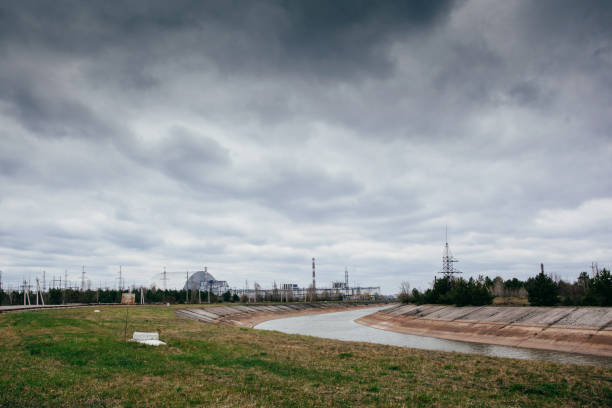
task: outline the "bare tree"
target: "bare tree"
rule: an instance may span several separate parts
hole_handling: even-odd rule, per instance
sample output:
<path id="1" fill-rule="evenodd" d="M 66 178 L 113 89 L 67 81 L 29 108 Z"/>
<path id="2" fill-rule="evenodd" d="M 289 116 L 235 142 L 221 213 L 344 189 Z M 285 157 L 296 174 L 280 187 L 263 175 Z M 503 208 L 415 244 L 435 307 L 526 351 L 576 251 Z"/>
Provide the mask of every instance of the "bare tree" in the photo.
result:
<path id="1" fill-rule="evenodd" d="M 400 285 L 400 292 L 398 296 L 399 300 L 404 303 L 408 303 L 410 300 L 410 286 L 409 282 L 405 281 L 402 281 Z"/>

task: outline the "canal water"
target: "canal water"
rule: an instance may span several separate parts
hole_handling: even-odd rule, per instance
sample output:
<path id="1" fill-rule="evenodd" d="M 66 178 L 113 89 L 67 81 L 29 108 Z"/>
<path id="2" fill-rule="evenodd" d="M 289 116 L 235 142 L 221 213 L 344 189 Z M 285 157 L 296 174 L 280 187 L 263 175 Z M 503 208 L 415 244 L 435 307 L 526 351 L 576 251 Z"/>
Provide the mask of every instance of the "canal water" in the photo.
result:
<path id="1" fill-rule="evenodd" d="M 386 307 L 371 308 L 331 313 L 277 319 L 264 322 L 255 326 L 256 329 L 273 330 L 291 334 L 299 334 L 348 341 L 358 341 L 422 349 L 472 353 L 493 356 L 547 361 L 587 365 L 597 365 L 612 368 L 612 358 L 569 353 L 467 342 L 447 340 L 392 332 L 358 324 L 354 320 Z"/>

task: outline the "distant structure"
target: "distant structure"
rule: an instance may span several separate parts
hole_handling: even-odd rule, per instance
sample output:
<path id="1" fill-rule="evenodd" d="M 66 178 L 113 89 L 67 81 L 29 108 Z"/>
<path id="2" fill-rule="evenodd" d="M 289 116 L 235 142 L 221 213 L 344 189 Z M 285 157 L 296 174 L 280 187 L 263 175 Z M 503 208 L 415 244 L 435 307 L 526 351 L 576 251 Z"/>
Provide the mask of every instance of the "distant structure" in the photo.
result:
<path id="1" fill-rule="evenodd" d="M 312 261 L 312 285 L 313 291 L 317 292 L 316 291 L 315 276 L 315 259 L 313 256 Z"/>
<path id="2" fill-rule="evenodd" d="M 454 274 L 463 273 L 455 268 L 454 263 L 458 262 L 458 259 L 454 258 L 449 248 L 447 233 L 447 228 L 445 228 L 445 243 L 442 260 L 442 270 L 437 273 L 443 274 L 444 278 L 454 279 Z"/>
<path id="3" fill-rule="evenodd" d="M 280 286 L 280 290 L 285 291 L 291 291 L 291 293 L 297 293 L 300 289 L 298 285 L 299 284 L 291 283 L 282 283 Z"/>
<path id="4" fill-rule="evenodd" d="M 221 281 L 217 280 L 207 271 L 207 267 L 205 267 L 204 271 L 198 271 L 192 274 L 188 279 L 183 289 L 205 291 L 205 292 L 209 291 L 215 295 L 220 296 L 226 292 L 230 289 L 227 281 Z"/>
<path id="5" fill-rule="evenodd" d="M 337 292 L 339 292 L 345 295 L 345 296 L 349 296 L 349 288 L 348 270 L 345 266 L 344 276 L 345 274 L 345 280 L 343 281 L 333 281 L 331 285 L 331 288 Z"/>
<path id="6" fill-rule="evenodd" d="M 345 295 L 347 295 L 348 297 L 349 291 L 349 279 L 348 270 L 346 266 L 345 267 Z"/>

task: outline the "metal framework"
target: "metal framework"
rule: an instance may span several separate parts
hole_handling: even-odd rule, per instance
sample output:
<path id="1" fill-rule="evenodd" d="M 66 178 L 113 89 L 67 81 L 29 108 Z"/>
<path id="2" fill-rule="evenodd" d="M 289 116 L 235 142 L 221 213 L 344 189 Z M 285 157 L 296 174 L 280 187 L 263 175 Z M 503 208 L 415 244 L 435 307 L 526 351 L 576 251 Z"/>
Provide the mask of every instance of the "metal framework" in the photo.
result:
<path id="1" fill-rule="evenodd" d="M 454 258 L 449 248 L 448 240 L 447 235 L 447 227 L 445 230 L 445 244 L 443 252 L 442 263 L 442 270 L 437 273 L 443 274 L 444 278 L 449 277 L 447 278 L 453 279 L 455 274 L 459 274 L 463 272 L 456 269 L 454 265 L 459 259 Z"/>

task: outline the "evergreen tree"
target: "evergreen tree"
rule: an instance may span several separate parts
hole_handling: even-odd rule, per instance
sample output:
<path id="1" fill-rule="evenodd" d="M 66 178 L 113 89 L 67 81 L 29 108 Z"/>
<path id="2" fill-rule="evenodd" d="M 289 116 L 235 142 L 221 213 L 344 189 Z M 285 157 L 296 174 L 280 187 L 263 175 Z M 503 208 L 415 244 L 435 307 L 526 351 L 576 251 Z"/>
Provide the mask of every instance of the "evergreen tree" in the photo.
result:
<path id="1" fill-rule="evenodd" d="M 590 284 L 590 291 L 592 296 L 596 301 L 598 305 L 603 306 L 612 306 L 612 276 L 609 270 L 605 269 L 598 271 L 591 281 Z"/>
<path id="2" fill-rule="evenodd" d="M 559 300 L 558 296 L 559 290 L 558 286 L 551 277 L 545 274 L 542 270 L 537 276 L 528 279 L 526 285 L 526 289 L 528 293 L 528 300 L 532 306 L 551 306 L 557 304 Z"/>

